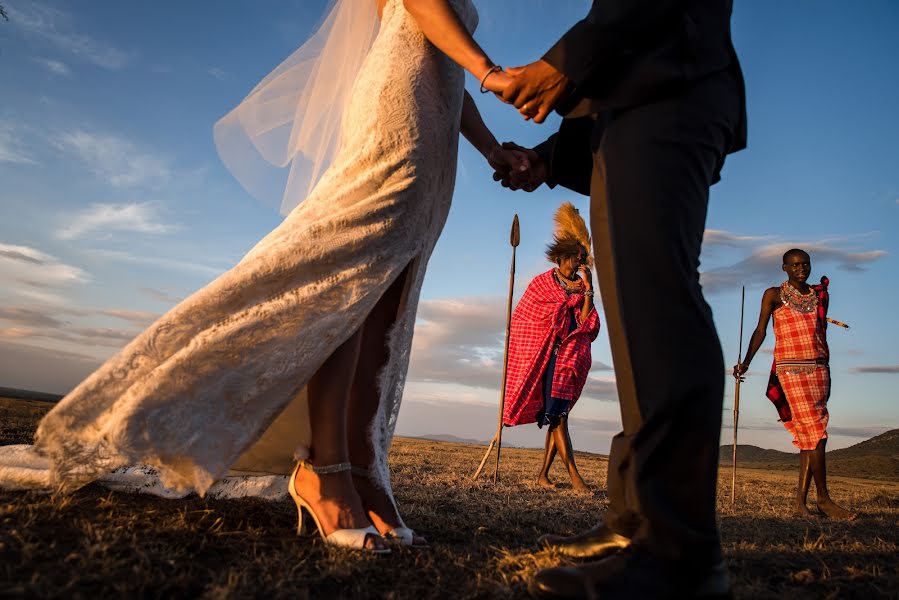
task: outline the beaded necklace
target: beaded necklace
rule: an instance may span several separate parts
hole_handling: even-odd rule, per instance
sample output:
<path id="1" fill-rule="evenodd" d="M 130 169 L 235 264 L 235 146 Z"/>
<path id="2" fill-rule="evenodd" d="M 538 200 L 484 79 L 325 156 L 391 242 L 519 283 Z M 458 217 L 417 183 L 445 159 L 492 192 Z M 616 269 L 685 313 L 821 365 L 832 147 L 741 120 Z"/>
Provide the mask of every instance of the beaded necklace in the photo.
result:
<path id="1" fill-rule="evenodd" d="M 781 284 L 780 290 L 782 302 L 798 312 L 807 313 L 813 312 L 817 309 L 818 301 L 817 295 L 814 290 L 810 288 L 809 294 L 802 294 L 787 281 Z"/>
<path id="2" fill-rule="evenodd" d="M 582 292 L 582 288 L 583 282 L 579 279 L 573 284 L 557 269 L 553 269 L 554 276 L 557 282 L 568 295 Z"/>

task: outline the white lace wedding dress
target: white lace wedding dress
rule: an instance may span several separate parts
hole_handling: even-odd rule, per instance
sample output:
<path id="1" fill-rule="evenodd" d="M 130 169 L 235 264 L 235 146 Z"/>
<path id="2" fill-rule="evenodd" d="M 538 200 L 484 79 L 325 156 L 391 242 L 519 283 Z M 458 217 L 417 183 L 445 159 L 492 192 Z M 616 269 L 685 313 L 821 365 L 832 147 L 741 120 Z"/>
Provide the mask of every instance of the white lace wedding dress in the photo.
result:
<path id="1" fill-rule="evenodd" d="M 380 375 L 380 406 L 371 433 L 376 451 L 374 469 L 390 493 L 387 457 L 403 391 L 419 295 L 428 260 L 447 217 L 454 184 L 464 81 L 463 70 L 428 42 L 401 0 L 387 0 L 378 35 L 358 74 L 342 123 L 340 151 L 311 194 L 233 268 L 173 308 L 67 395 L 40 423 L 34 447 L 0 447 L 0 485 L 10 488 L 74 485 L 105 478 L 122 487 L 173 495 L 229 488 L 220 481 L 231 469 L 243 472 L 285 474 L 292 468 L 294 448 L 308 444 L 310 434 L 305 385 L 329 355 L 359 327 L 389 285 L 410 265 L 398 319 L 389 337 L 389 361 Z M 463 23 L 473 32 L 478 16 L 470 0 L 451 0 Z M 272 480 L 236 479 L 243 493 L 270 493 Z M 108 473 L 125 465 L 147 465 L 120 471 L 111 477 Z"/>

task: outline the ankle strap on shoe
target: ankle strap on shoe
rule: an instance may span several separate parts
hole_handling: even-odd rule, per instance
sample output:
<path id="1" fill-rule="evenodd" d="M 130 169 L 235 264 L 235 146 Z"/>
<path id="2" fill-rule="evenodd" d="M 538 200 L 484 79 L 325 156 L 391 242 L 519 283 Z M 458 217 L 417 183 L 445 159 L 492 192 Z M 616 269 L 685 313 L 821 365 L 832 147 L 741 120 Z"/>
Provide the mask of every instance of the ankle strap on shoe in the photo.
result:
<path id="1" fill-rule="evenodd" d="M 342 472 L 349 471 L 353 468 L 350 462 L 346 462 L 329 465 L 315 466 L 305 460 L 301 460 L 299 463 L 301 467 L 314 473 L 319 475 L 339 473 Z"/>

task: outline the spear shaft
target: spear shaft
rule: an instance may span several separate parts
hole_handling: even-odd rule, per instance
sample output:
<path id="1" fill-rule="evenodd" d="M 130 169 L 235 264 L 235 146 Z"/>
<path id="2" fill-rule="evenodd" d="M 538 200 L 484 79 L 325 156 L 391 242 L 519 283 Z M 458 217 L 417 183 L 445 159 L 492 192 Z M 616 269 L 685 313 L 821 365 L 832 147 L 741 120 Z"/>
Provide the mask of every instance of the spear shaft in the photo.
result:
<path id="1" fill-rule="evenodd" d="M 502 377 L 500 394 L 498 425 L 496 433 L 491 441 L 483 458 L 472 478 L 477 479 L 484 467 L 495 444 L 497 450 L 493 478 L 493 483 L 496 484 L 498 480 L 503 425 L 504 403 L 506 385 L 511 323 L 512 305 L 514 290 L 514 281 L 516 266 L 516 251 L 520 241 L 520 227 L 517 213 L 513 219 L 510 237 L 510 244 L 512 248 L 512 255 L 507 306 L 507 321 L 506 326 Z"/>
<path id="2" fill-rule="evenodd" d="M 733 431 L 732 481 L 732 492 L 731 496 L 732 504 L 732 509 L 735 505 L 735 494 L 736 476 L 737 454 L 739 408 L 740 390 L 741 376 L 737 376 L 735 383 L 735 393 L 733 418 L 734 422 Z M 744 315 L 745 299 L 745 286 L 743 286 L 741 296 L 741 307 L 738 358 L 737 364 L 741 366 L 742 358 L 742 346 Z"/>

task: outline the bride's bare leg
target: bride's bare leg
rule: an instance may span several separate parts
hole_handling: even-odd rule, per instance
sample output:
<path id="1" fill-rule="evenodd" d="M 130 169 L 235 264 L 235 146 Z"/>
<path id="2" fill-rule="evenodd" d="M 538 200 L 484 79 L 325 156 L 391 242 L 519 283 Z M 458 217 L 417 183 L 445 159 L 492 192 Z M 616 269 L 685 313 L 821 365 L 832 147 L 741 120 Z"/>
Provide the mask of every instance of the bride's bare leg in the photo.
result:
<path id="1" fill-rule="evenodd" d="M 370 435 L 373 420 L 379 408 L 380 399 L 378 376 L 390 356 L 386 338 L 397 317 L 409 270 L 408 266 L 386 291 L 364 323 L 360 354 L 350 395 L 347 424 L 349 453 L 353 465 L 368 468 L 374 460 L 374 452 Z M 403 524 L 393 501 L 374 480 L 356 475 L 354 482 L 370 518 L 378 530 L 383 533 Z"/>
<path id="2" fill-rule="evenodd" d="M 310 454 L 310 461 L 313 465 L 322 466 L 349 462 L 346 423 L 347 407 L 350 395 L 350 381 L 358 361 L 362 333 L 361 329 L 334 351 L 308 383 L 309 411 L 312 436 Z M 363 528 L 371 525 L 361 500 L 355 488 L 349 471 L 320 475 L 305 469 L 299 469 L 296 478 L 297 493 L 310 504 L 320 521 L 326 536 L 337 529 L 350 529 Z M 371 548 L 383 546 L 383 540 L 369 538 L 366 545 Z"/>

